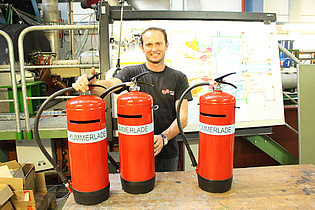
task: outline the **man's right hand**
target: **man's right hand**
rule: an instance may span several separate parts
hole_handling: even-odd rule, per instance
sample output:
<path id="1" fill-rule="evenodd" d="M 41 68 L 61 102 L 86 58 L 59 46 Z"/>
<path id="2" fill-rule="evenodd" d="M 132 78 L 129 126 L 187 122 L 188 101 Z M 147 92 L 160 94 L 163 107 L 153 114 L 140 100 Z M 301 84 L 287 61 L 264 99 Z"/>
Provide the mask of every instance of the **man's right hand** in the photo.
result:
<path id="1" fill-rule="evenodd" d="M 79 77 L 78 78 L 75 83 L 72 84 L 72 86 L 76 91 L 80 91 L 84 93 L 88 90 L 89 90 L 89 86 L 87 85 L 91 84 L 95 84 L 96 82 L 96 78 L 91 79 L 93 80 L 88 81 L 88 78 L 94 75 L 95 75 L 95 69 L 94 66 L 91 70 L 91 75 L 89 76 L 85 74 L 84 74 Z"/>

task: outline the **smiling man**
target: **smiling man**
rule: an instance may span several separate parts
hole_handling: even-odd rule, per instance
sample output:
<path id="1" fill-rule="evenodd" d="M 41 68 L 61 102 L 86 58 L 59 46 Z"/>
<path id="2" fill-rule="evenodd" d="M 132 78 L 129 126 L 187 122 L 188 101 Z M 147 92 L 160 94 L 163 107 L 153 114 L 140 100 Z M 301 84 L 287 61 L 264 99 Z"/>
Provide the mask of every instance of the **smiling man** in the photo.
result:
<path id="1" fill-rule="evenodd" d="M 75 90 L 83 92 L 89 89 L 88 85 L 90 82 L 102 85 L 108 88 L 114 85 L 124 82 L 128 82 L 131 78 L 144 72 L 150 72 L 141 77 L 141 81 L 143 81 L 154 85 L 154 87 L 140 84 L 140 91 L 148 93 L 153 97 L 154 108 L 154 143 L 155 165 L 155 171 L 159 172 L 164 171 L 177 171 L 179 150 L 175 135 L 179 134 L 179 131 L 176 119 L 176 110 L 177 104 L 182 94 L 189 86 L 186 75 L 179 71 L 166 66 L 164 63 L 165 54 L 168 48 L 169 44 L 167 40 L 167 34 L 164 29 L 151 27 L 142 32 L 140 42 L 141 40 L 141 48 L 145 56 L 147 61 L 143 64 L 124 67 L 116 76 L 109 80 L 105 80 L 97 81 L 94 79 L 89 82 L 87 81 L 88 76 L 84 74 L 72 85 Z M 192 96 L 189 92 L 183 101 L 181 108 L 181 120 L 183 128 L 187 125 L 188 119 L 188 101 L 192 100 Z M 100 95 L 105 91 L 100 88 L 95 88 L 91 91 L 93 95 Z M 91 74 L 95 75 L 95 70 L 91 69 Z"/>

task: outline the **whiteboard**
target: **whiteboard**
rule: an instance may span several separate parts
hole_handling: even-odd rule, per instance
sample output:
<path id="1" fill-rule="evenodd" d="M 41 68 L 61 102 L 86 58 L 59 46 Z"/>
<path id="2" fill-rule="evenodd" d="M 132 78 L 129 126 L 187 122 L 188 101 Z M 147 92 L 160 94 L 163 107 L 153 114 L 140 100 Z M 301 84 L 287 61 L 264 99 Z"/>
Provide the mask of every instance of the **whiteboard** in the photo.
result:
<path id="1" fill-rule="evenodd" d="M 278 43 L 275 22 L 269 25 L 262 22 L 194 21 L 124 21 L 122 28 L 122 45 L 120 58 L 121 62 L 121 67 L 128 65 L 145 63 L 145 57 L 140 48 L 139 36 L 143 30 L 149 27 L 158 27 L 166 29 L 168 35 L 169 47 L 166 53 L 165 64 L 186 74 L 191 85 L 201 82 L 210 82 L 218 77 L 236 71 L 235 75 L 228 76 L 225 80 L 237 86 L 237 90 L 230 86 L 224 86 L 223 91 L 230 93 L 236 97 L 236 106 L 240 108 L 236 110 L 236 128 L 246 128 L 279 125 L 284 124 L 284 112 L 279 55 L 278 50 Z M 184 131 L 198 131 L 199 127 L 199 96 L 210 91 L 208 86 L 203 86 L 197 88 L 192 91 L 193 97 L 193 101 L 189 102 L 189 109 L 188 124 Z M 112 26 L 112 35 L 117 41 L 112 46 L 111 54 L 112 56 L 112 67 L 115 67 L 118 56 L 118 46 L 120 22 L 115 22 Z"/>

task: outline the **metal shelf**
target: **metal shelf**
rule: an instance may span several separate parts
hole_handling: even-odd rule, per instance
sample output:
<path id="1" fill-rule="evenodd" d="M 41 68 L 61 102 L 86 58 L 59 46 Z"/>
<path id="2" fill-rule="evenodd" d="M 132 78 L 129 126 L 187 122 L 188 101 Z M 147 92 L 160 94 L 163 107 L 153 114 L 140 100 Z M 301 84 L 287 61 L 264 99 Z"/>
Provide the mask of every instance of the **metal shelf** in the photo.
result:
<path id="1" fill-rule="evenodd" d="M 67 125 L 66 116 L 58 116 L 56 117 L 48 116 L 46 117 L 41 117 L 40 121 L 39 122 L 39 132 L 40 136 L 42 139 L 49 138 L 67 138 Z M 16 138 L 16 122 L 14 121 L 0 121 L 0 140 L 15 140 Z M 24 139 L 26 138 L 25 135 L 25 120 L 21 120 L 21 126 L 23 133 Z M 30 118 L 30 123 L 32 131 L 33 137 L 34 139 L 34 132 L 33 134 L 34 124 L 35 118 Z"/>
<path id="2" fill-rule="evenodd" d="M 42 139 L 49 138 L 67 138 L 67 124 L 65 112 L 61 111 L 53 111 L 56 110 L 64 110 L 66 105 L 67 100 L 62 100 L 57 103 L 43 112 L 39 121 L 39 134 Z M 12 120 L 0 120 L 0 140 L 16 140 L 16 122 L 14 116 L 9 116 L 13 114 L 11 113 L 7 115 Z M 21 114 L 21 128 L 23 132 L 23 139 L 26 139 L 26 135 L 25 132 L 26 128 L 24 114 Z M 30 124 L 32 133 L 34 139 L 34 124 L 35 118 L 30 118 Z"/>

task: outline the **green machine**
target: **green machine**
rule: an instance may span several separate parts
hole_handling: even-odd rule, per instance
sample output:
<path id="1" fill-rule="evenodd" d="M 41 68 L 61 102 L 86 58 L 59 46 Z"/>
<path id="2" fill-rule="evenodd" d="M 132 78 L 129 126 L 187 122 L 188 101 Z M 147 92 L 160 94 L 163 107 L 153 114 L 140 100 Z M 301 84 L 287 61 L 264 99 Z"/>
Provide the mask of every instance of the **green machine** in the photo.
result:
<path id="1" fill-rule="evenodd" d="M 46 83 L 42 81 L 32 81 L 26 83 L 27 96 L 29 97 L 33 97 L 46 96 Z M 35 112 L 40 105 L 43 100 L 44 99 L 30 99 L 26 102 L 28 102 L 28 108 L 30 117 L 31 116 L 35 115 Z M 20 113 L 24 113 L 24 109 L 22 91 L 21 85 L 17 85 L 18 93 L 19 109 Z M 1 88 L 7 88 L 8 90 L 8 97 L 9 99 L 13 99 L 13 95 L 12 86 L 1 86 Z M 14 113 L 14 103 L 10 101 L 9 105 L 10 109 L 10 113 Z"/>

